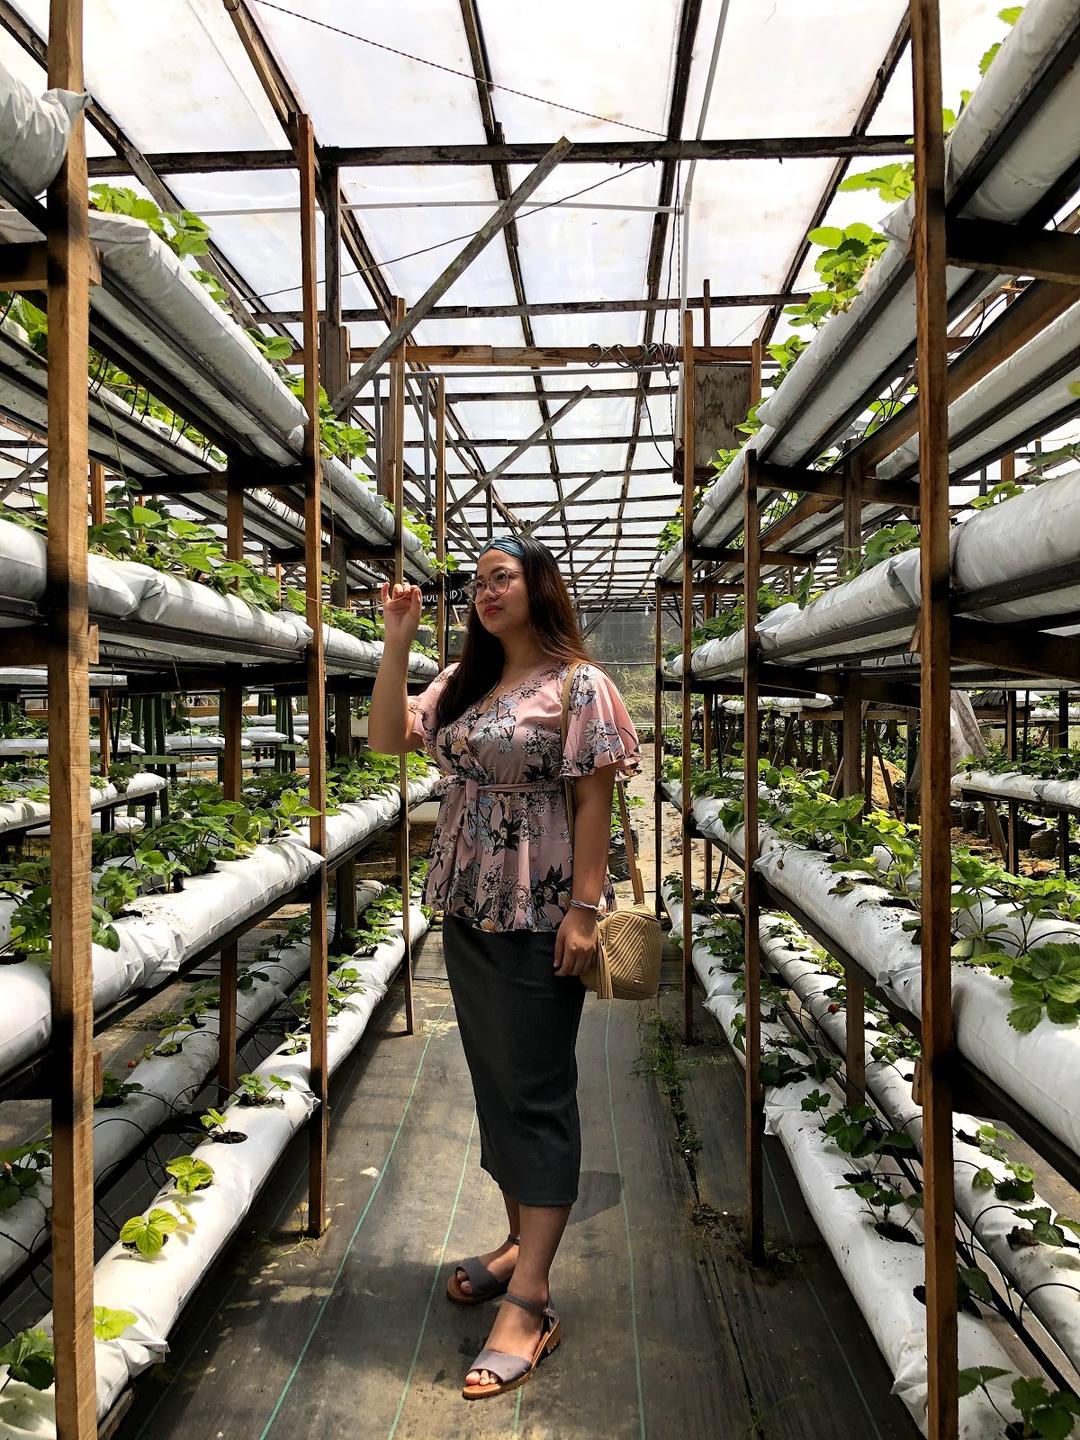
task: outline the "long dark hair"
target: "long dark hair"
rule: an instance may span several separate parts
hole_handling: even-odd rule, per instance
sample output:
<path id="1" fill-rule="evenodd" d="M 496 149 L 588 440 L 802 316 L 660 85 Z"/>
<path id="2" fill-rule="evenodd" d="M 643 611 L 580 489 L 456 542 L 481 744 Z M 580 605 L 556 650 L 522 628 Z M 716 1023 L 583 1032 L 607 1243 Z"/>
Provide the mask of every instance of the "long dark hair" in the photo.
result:
<path id="1" fill-rule="evenodd" d="M 521 565 L 529 602 L 530 630 L 546 654 L 558 662 L 587 661 L 589 657 L 582 638 L 578 619 L 564 580 L 553 555 L 544 545 L 531 538 L 517 538 L 521 549 Z M 475 605 L 470 605 L 461 660 L 442 691 L 436 709 L 436 728 L 440 729 L 455 720 L 499 683 L 505 659 L 502 642 L 484 628 Z"/>

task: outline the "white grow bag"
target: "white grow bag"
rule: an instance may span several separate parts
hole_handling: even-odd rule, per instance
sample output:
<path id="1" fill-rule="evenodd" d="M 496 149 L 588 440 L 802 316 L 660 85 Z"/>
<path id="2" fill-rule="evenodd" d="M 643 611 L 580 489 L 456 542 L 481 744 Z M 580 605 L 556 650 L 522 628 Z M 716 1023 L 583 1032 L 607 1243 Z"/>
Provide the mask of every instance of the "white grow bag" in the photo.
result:
<path id="1" fill-rule="evenodd" d="M 1080 1296 L 1067 1287 L 1080 1287 L 1080 1254 L 1045 1246 L 1013 1250 L 1007 1239 L 1017 1219 L 1012 1209 L 998 1201 L 992 1189 L 976 1189 L 972 1182 L 979 1169 L 989 1170 L 997 1181 L 1009 1177 L 1005 1165 L 953 1135 L 956 1209 L 1001 1270 L 1005 1272 L 1075 1364 L 1080 1352 Z M 847 1019 L 844 1007 L 830 1011 L 831 994 L 840 981 L 821 972 L 804 936 L 791 922 L 763 913 L 760 925 L 762 954 L 765 964 L 789 987 L 842 1054 L 846 1051 Z M 866 1026 L 866 1085 L 893 1128 L 909 1132 L 921 1154 L 923 1133 L 922 1113 L 912 1096 L 913 1060 L 902 1059 L 894 1063 L 873 1060 L 871 1051 L 880 1034 L 871 1020 Z M 954 1132 L 974 1135 L 982 1121 L 958 1113 L 953 1116 Z M 1038 1194 L 1017 1208 L 1034 1208 L 1045 1203 Z M 778 922 L 784 930 L 783 937 L 773 934 Z"/>
<path id="2" fill-rule="evenodd" d="M 761 452 L 774 462 L 792 465 L 817 458 L 823 436 L 863 397 L 867 377 L 894 371 L 914 337 L 914 279 L 907 256 L 914 204 L 908 200 L 884 225 L 893 240 L 866 278 L 863 288 L 850 309 L 832 317 L 802 354 L 778 391 L 761 405 L 758 416 L 781 435 L 779 442 Z M 990 140 L 1003 133 L 1038 76 L 1044 61 L 1060 50 L 1075 20 L 1074 0 L 1041 0 L 1027 5 L 969 104 L 965 106 L 946 145 L 947 199 Z M 962 209 L 963 215 L 1009 222 L 1019 220 L 1080 157 L 1080 136 L 1074 118 L 1080 106 L 1080 70 L 1074 65 L 1065 72 L 1030 122 L 1013 136 L 1004 154 Z M 945 283 L 950 299 L 968 279 L 971 272 L 949 266 Z M 887 302 L 880 299 L 889 287 L 895 291 Z M 909 272 L 893 287 L 894 278 L 906 268 Z M 997 286 L 997 278 L 989 277 L 985 289 Z"/>
<path id="3" fill-rule="evenodd" d="M 91 291 L 91 311 L 170 368 L 178 384 L 270 460 L 288 464 L 300 454 L 305 418 L 303 407 L 235 321 L 221 309 L 167 245 L 143 222 L 123 215 L 90 213 L 90 238 L 100 252 L 104 283 Z M 0 213 L 0 231 L 12 242 L 31 242 L 41 238 L 35 227 L 16 212 Z M 233 404 L 227 391 L 235 392 L 242 405 Z M 152 323 L 141 320 L 145 312 Z"/>
<path id="4" fill-rule="evenodd" d="M 72 122 L 89 100 L 90 96 L 60 89 L 48 90 L 39 97 L 0 64 L 0 167 L 7 182 L 28 198 L 35 197 L 49 185 L 59 169 L 67 150 Z"/>
<path id="5" fill-rule="evenodd" d="M 984 456 L 997 453 L 1006 444 L 1075 404 L 1074 386 L 1080 379 L 1080 362 L 1074 360 L 1071 369 L 1060 370 L 1080 346 L 1080 306 L 1073 306 L 950 405 L 948 419 L 950 436 L 964 434 L 977 426 L 977 433 L 955 446 L 950 441 L 949 472 L 969 472 Z M 896 449 L 878 468 L 883 479 L 910 473 L 918 465 L 919 445 L 917 436 Z M 1055 370 L 1060 372 L 1050 384 L 1040 378 Z"/>
<path id="6" fill-rule="evenodd" d="M 214 1185 L 185 1201 L 198 1222 L 196 1230 L 175 1232 L 153 1262 L 134 1258 L 116 1243 L 95 1266 L 94 1303 L 134 1311 L 138 1322 L 118 1341 L 96 1344 L 98 1416 L 104 1416 L 133 1377 L 168 1353 L 167 1335 L 207 1269 L 235 1231 L 289 1140 L 314 1110 L 306 1052 L 290 1057 L 281 1048 L 256 1068 L 259 1075 L 277 1074 L 292 1082 L 280 1106 L 229 1106 L 225 1112 L 230 1128 L 244 1131 L 247 1141 L 230 1146 L 206 1142 L 192 1152 L 194 1159 L 205 1160 L 214 1170 Z M 366 990 L 350 996 L 343 1011 L 332 1022 L 328 1063 L 331 1073 L 356 1046 L 404 951 L 400 938 L 380 946 L 373 960 L 358 960 L 352 966 L 369 978 Z M 25 1402 L 40 1418 L 31 1434 L 53 1436 L 51 1392 L 23 1395 L 29 1388 L 12 1381 L 5 1392 L 17 1406 Z M 414 936 L 423 935 L 427 921 L 415 907 L 412 914 Z M 165 1190 L 153 1204 L 169 1204 Z M 51 1330 L 51 1315 L 42 1324 Z"/>

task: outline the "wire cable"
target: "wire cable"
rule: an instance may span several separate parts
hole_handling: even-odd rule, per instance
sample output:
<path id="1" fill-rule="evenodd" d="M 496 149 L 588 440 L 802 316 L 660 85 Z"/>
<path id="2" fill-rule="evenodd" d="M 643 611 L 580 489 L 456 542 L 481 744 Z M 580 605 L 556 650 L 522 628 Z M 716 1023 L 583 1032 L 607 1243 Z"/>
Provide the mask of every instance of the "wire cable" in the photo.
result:
<path id="1" fill-rule="evenodd" d="M 663 132 L 615 119 L 501 84 L 469 71 L 458 70 L 445 64 L 422 57 L 307 15 L 300 14 L 270 0 L 257 0 L 263 7 L 383 51 L 471 82 L 483 85 L 490 90 L 497 90 L 576 115 L 663 139 L 667 138 Z"/>

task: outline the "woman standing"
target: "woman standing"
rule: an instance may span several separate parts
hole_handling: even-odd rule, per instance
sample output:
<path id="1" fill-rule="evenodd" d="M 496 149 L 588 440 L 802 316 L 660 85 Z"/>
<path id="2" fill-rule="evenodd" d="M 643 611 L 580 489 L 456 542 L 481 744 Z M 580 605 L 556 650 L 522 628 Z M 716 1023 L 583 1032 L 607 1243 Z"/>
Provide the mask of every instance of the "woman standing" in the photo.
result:
<path id="1" fill-rule="evenodd" d="M 575 1047 L 585 988 L 580 979 L 596 952 L 598 915 L 615 904 L 607 867 L 614 780 L 637 769 L 639 744 L 621 697 L 605 673 L 588 663 L 575 612 L 553 555 L 535 540 L 503 537 L 489 542 L 479 557 L 462 657 L 410 703 L 406 694 L 407 655 L 420 620 L 421 592 L 414 586 L 384 587 L 385 649 L 372 697 L 368 743 L 385 754 L 425 748 L 449 779 L 433 840 L 426 899 L 444 911 L 444 955 L 460 1032 L 471 1074 L 481 1137 L 481 1164 L 502 1190 L 510 1228 L 504 1243 L 455 1267 L 447 1284 L 449 1299 L 468 1306 L 505 1294 L 487 1344 L 466 1376 L 464 1398 L 489 1398 L 524 1382 L 560 1339 L 559 1319 L 550 1304 L 549 1272 L 579 1188 L 580 1148 Z M 570 839 L 563 780 L 574 784 L 574 839 Z M 562 740 L 563 688 L 572 665 L 566 745 Z"/>

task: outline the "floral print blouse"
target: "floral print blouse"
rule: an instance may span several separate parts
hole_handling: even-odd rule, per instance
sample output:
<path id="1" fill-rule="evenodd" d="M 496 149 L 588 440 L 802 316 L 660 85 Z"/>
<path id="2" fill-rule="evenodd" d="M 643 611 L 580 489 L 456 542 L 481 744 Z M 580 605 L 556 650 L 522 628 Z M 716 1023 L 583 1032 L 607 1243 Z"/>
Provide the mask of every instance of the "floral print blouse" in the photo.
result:
<path id="1" fill-rule="evenodd" d="M 572 890 L 572 854 L 563 781 L 615 764 L 620 775 L 634 774 L 640 763 L 639 740 L 615 685 L 599 667 L 582 663 L 572 679 L 565 750 L 561 740 L 562 693 L 568 665 L 554 663 L 541 668 L 492 702 L 480 700 L 445 728 L 435 731 L 435 714 L 440 693 L 456 666 L 444 670 L 421 695 L 410 701 L 413 732 L 449 779 L 432 842 L 426 902 L 486 931 L 557 931 L 569 906 Z M 602 906 L 614 909 L 614 894 L 609 878 L 605 881 Z"/>

